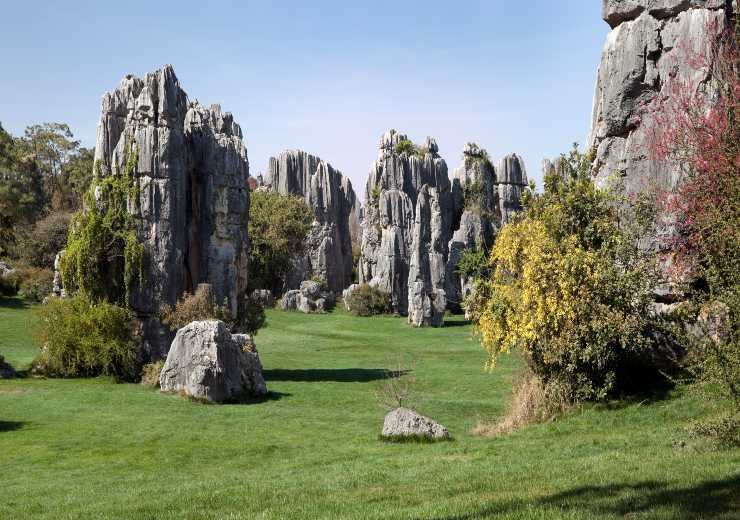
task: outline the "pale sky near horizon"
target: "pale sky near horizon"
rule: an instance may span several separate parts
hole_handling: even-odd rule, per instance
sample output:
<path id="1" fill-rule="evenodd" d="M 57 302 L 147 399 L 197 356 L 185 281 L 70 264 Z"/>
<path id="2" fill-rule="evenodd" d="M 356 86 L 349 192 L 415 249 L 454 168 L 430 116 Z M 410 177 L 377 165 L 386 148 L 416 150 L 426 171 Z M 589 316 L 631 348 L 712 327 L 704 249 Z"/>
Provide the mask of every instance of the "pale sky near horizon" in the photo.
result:
<path id="1" fill-rule="evenodd" d="M 516 3 L 504 0 L 474 1 L 345 2 L 335 1 L 230 2 L 154 1 L 108 2 L 3 1 L 0 36 L 3 51 L 0 84 L 0 124 L 17 136 L 27 125 L 47 121 L 66 121 L 85 146 L 94 146 L 101 94 L 116 87 L 125 74 L 143 75 L 170 62 L 186 93 L 203 104 L 220 103 L 241 125 L 253 175 L 264 172 L 269 157 L 287 148 L 300 148 L 325 159 L 348 176 L 361 197 L 369 169 L 376 156 L 378 139 L 386 129 L 395 128 L 419 143 L 428 135 L 435 136 L 452 176 L 466 142 L 473 141 L 488 149 L 494 161 L 513 151 L 524 157 L 529 175 L 540 184 L 540 161 L 568 150 L 572 141 L 584 142 L 588 133 L 596 71 L 608 26 L 600 18 L 600 0 L 533 0 Z"/>

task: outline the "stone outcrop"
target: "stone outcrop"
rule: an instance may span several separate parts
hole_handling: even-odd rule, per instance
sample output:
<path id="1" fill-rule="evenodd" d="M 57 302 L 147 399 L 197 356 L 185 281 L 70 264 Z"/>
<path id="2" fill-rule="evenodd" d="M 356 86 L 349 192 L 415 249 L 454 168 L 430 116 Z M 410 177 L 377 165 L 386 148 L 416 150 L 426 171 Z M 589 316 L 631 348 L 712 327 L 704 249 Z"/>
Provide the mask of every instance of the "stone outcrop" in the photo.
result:
<path id="1" fill-rule="evenodd" d="M 451 437 L 449 431 L 442 425 L 427 417 L 420 415 L 415 411 L 407 408 L 399 407 L 388 413 L 385 417 L 382 432 L 382 436 L 388 438 L 401 438 L 405 437 L 414 438 L 425 438 L 431 440 L 445 440 Z"/>
<path id="2" fill-rule="evenodd" d="M 463 162 L 450 182 L 445 161 L 439 156 L 437 142 L 429 137 L 423 146 L 413 146 L 405 135 L 391 129 L 381 137 L 379 155 L 371 169 L 367 183 L 362 229 L 363 233 L 358 270 L 360 283 L 368 283 L 391 295 L 392 311 L 409 317 L 410 324 L 418 326 L 442 326 L 445 309 L 458 310 L 465 294 L 470 291 L 470 280 L 461 280 L 455 269 L 464 250 L 476 247 L 490 248 L 499 228 L 521 209 L 520 198 L 527 185 L 527 177 L 523 162 L 515 153 L 505 157 L 500 162 L 498 174 L 485 151 L 473 143 L 468 143 L 463 152 Z"/>
<path id="3" fill-rule="evenodd" d="M 231 115 L 216 105 L 207 108 L 189 100 L 170 65 L 141 78 L 129 75 L 124 78 L 118 88 L 103 95 L 95 152 L 96 175 L 108 176 L 120 174 L 131 154 L 136 153 L 135 179 L 138 186 L 138 198 L 129 201 L 129 211 L 137 217 L 138 237 L 145 247 L 145 284 L 135 290 L 130 303 L 142 323 L 143 357 L 155 359 L 166 355 L 172 335 L 155 317 L 161 304 L 173 305 L 185 291 L 191 292 L 201 282 L 211 283 L 218 302 L 227 300 L 233 315 L 237 314 L 239 302 L 246 296 L 248 249 L 247 224 L 249 207 L 248 162 L 240 128 Z"/>
<path id="4" fill-rule="evenodd" d="M 598 185 L 603 186 L 611 179 L 619 180 L 626 192 L 633 193 L 654 190 L 661 192 L 675 192 L 685 173 L 679 165 L 664 161 L 651 161 L 647 148 L 648 133 L 655 124 L 654 115 L 648 107 L 655 98 L 668 99 L 676 81 L 693 83 L 710 104 L 715 97 L 716 92 L 708 80 L 707 71 L 694 67 L 686 54 L 707 52 L 713 40 L 726 26 L 725 0 L 603 0 L 603 18 L 613 29 L 607 37 L 597 75 L 589 148 L 597 150 L 593 170 Z"/>
<path id="5" fill-rule="evenodd" d="M 409 298 L 408 294 L 410 265 L 417 198 L 423 187 L 434 188 L 442 216 L 439 222 L 452 222 L 453 203 L 446 162 L 439 156 L 437 142 L 432 138 L 427 138 L 426 143 L 415 153 L 405 151 L 400 153 L 396 148 L 399 143 L 408 141 L 407 137 L 391 129 L 381 137 L 378 157 L 371 169 L 366 187 L 366 202 L 364 206 L 363 231 L 358 271 L 360 283 L 368 283 L 390 294 L 393 311 L 403 315 L 407 314 Z M 445 228 L 442 233 L 449 233 L 451 229 Z"/>
<path id="6" fill-rule="evenodd" d="M 183 393 L 188 396 L 218 403 L 235 399 L 245 396 L 257 396 L 267 394 L 267 389 L 262 374 L 261 362 L 251 337 L 245 334 L 231 334 L 223 322 L 215 320 L 193 322 L 178 330 L 170 349 L 164 366 L 160 374 L 160 391 Z"/>
<path id="7" fill-rule="evenodd" d="M 290 290 L 285 293 L 282 298 L 281 305 L 282 310 L 287 311 L 300 311 L 307 314 L 312 313 L 322 313 L 327 311 L 334 305 L 335 299 L 334 292 L 323 290 L 317 282 L 311 280 L 307 280 L 300 283 L 300 289 Z"/>
<path id="8" fill-rule="evenodd" d="M 448 244 L 451 222 L 444 220 L 452 217 L 451 211 L 446 211 L 437 188 L 431 188 L 425 184 L 418 193 L 414 223 L 408 281 L 408 322 L 416 326 L 442 326 L 447 303 L 445 288 L 446 265 L 448 256 Z"/>
<path id="9" fill-rule="evenodd" d="M 457 267 L 464 251 L 479 248 L 487 250 L 492 246 L 496 234 L 501 225 L 501 188 L 497 181 L 496 171 L 486 152 L 474 143 L 468 143 L 463 150 L 463 160 L 459 167 L 455 169 L 453 180 L 453 195 L 456 209 L 455 220 L 457 224 L 448 245 L 448 257 L 446 265 L 446 296 L 448 308 L 458 312 L 464 299 L 472 291 L 472 281 L 460 276 Z"/>
<path id="10" fill-rule="evenodd" d="M 352 284 L 342 292 L 342 299 L 346 310 L 349 311 L 351 310 L 350 305 L 350 300 L 352 293 L 360 287 L 360 284 Z"/>
<path id="11" fill-rule="evenodd" d="M 502 225 L 508 223 L 514 214 L 521 211 L 522 207 L 520 202 L 522 194 L 528 185 L 528 180 L 524 163 L 522 159 L 516 154 L 505 155 L 500 161 L 496 173 L 497 184 L 499 196 L 499 210 Z"/>
<path id="12" fill-rule="evenodd" d="M 270 158 L 265 183 L 271 190 L 283 194 L 293 194 L 303 197 L 314 213 L 314 221 L 306 239 L 306 255 L 295 260 L 294 268 L 286 282 L 286 288 L 295 288 L 302 280 L 315 277 L 325 280 L 331 290 L 339 292 L 352 282 L 352 237 L 359 226 L 359 205 L 350 180 L 329 164 L 319 158 L 299 150 L 288 150 L 275 157 Z"/>

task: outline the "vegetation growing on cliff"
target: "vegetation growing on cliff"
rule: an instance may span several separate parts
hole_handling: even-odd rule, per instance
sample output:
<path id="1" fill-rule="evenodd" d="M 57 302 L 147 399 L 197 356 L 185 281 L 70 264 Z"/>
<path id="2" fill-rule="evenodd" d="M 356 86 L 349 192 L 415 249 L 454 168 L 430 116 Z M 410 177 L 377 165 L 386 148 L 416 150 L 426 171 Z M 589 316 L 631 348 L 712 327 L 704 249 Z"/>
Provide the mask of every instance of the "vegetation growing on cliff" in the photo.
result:
<path id="1" fill-rule="evenodd" d="M 305 246 L 304 242 L 313 222 L 313 212 L 302 198 L 292 195 L 283 195 L 278 193 L 265 191 L 254 191 L 251 196 L 249 227 L 250 248 L 249 263 L 249 283 L 250 291 L 254 289 L 268 289 L 272 291 L 280 291 L 287 275 L 293 265 L 294 260 L 304 254 Z"/>
<path id="2" fill-rule="evenodd" d="M 135 144 L 127 153 L 127 160 L 122 173 L 105 176 L 101 175 L 99 168 L 90 190 L 85 195 L 86 209 L 75 216 L 71 222 L 66 251 L 61 262 L 61 273 L 64 286 L 70 292 L 81 290 L 96 300 L 103 299 L 119 305 L 128 305 L 135 284 L 144 284 L 144 246 L 138 241 L 135 216 L 129 211 L 129 204 L 136 204 L 138 197 L 138 182 L 134 175 L 138 158 Z"/>

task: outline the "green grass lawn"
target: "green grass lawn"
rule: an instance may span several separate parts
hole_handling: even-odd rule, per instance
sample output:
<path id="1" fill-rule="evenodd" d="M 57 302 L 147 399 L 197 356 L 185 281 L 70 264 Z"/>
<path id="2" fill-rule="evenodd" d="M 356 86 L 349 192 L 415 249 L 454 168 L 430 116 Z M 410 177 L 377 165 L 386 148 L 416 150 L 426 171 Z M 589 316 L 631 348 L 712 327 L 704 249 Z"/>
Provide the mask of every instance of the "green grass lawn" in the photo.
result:
<path id="1" fill-rule="evenodd" d="M 503 412 L 519 361 L 510 356 L 492 373 L 483 373 L 484 352 L 470 335 L 470 327 L 456 319 L 443 329 L 412 329 L 399 317 L 356 318 L 341 312 L 318 316 L 269 311 L 269 325 L 256 336 L 272 398 L 253 404 L 205 405 L 131 384 L 116 384 L 105 378 L 70 380 L 30 378 L 0 382 L 0 518 L 297 518 L 420 518 L 443 519 L 505 518 L 574 519 L 611 518 L 740 518 L 740 452 L 673 447 L 686 422 L 707 412 L 704 405 L 679 388 L 668 399 L 589 407 L 549 423 L 528 428 L 502 439 L 473 438 L 469 432 L 479 419 L 488 420 Z M 428 444 L 392 444 L 378 441 L 384 412 L 373 397 L 385 370 L 395 368 L 399 361 L 411 367 L 420 395 L 417 408 L 450 428 L 455 442 Z M 33 309 L 7 299 L 0 301 L 0 353 L 17 368 L 26 368 L 38 350 L 32 339 Z"/>

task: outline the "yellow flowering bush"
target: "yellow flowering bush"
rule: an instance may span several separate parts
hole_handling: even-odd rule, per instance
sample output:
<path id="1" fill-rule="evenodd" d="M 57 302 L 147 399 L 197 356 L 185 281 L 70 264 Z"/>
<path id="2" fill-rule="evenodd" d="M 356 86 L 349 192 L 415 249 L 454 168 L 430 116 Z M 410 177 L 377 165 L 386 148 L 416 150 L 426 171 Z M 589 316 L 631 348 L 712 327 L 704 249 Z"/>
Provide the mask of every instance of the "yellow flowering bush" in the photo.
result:
<path id="1" fill-rule="evenodd" d="M 476 290 L 466 306 L 475 323 L 475 329 L 489 355 L 487 366 L 492 369 L 500 355 L 514 349 L 521 351 L 533 373 L 546 385 L 555 385 L 566 393 L 569 400 L 601 399 L 638 381 L 646 375 L 645 369 L 650 367 L 655 339 L 656 324 L 649 311 L 650 288 L 654 282 L 651 262 L 637 247 L 636 236 L 621 228 L 617 206 L 607 194 L 595 188 L 586 175 L 580 175 L 575 168 L 574 178 L 556 180 L 548 178 L 548 191 L 528 199 L 526 210 L 520 218 L 502 229 L 489 256 L 490 276 L 478 281 Z"/>

